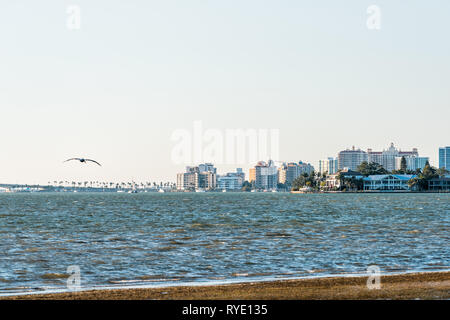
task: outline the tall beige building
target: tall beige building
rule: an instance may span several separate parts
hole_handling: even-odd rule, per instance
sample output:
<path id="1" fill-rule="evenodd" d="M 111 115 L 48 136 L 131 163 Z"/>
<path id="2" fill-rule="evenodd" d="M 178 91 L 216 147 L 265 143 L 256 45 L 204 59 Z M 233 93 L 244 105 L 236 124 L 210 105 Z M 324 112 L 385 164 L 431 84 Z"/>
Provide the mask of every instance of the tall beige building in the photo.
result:
<path id="1" fill-rule="evenodd" d="M 186 173 L 177 173 L 177 190 L 182 191 L 194 191 L 200 189 L 208 190 L 212 190 L 216 188 L 217 184 L 217 179 L 216 168 L 211 164 L 202 164 L 195 167 L 186 167 Z"/>
<path id="2" fill-rule="evenodd" d="M 271 190 L 277 188 L 278 178 L 278 169 L 273 161 L 269 160 L 267 163 L 263 161 L 259 161 L 255 166 L 250 172 L 250 179 L 254 179 L 254 184 L 256 189 Z M 254 177 L 252 176 L 254 173 Z"/>
<path id="3" fill-rule="evenodd" d="M 254 168 L 250 168 L 249 171 L 249 182 L 257 181 L 256 180 L 256 169 Z"/>
<path id="4" fill-rule="evenodd" d="M 302 161 L 297 162 L 299 163 L 292 162 L 288 163 L 284 163 L 280 167 L 278 171 L 278 180 L 279 182 L 284 184 L 289 183 L 287 184 L 292 184 L 293 181 L 302 174 L 306 173 L 310 174 L 314 169 L 314 168 L 311 164 L 302 162 Z"/>

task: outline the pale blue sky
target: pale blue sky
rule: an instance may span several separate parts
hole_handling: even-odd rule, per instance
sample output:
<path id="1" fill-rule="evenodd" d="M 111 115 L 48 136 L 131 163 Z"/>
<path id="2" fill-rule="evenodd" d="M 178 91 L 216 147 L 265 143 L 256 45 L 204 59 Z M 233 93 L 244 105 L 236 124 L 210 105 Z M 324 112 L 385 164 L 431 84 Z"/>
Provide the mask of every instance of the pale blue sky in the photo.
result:
<path id="1" fill-rule="evenodd" d="M 175 180 L 175 176 L 184 166 L 172 163 L 171 153 L 174 143 L 169 139 L 175 129 L 192 129 L 193 120 L 201 120 L 206 128 L 226 129 L 241 128 L 280 128 L 280 160 L 304 160 L 317 166 L 317 161 L 353 145 L 363 148 L 384 149 L 392 142 L 403 149 L 418 148 L 421 155 L 430 157 L 432 164 L 437 165 L 438 146 L 450 145 L 450 41 L 450 4 L 449 0 L 411 1 L 334 1 L 191 0 L 168 1 L 60 0 L 17 0 L 0 3 L 0 125 L 2 136 L 0 159 L 0 182 L 44 182 L 63 179 L 72 180 Z M 93 157 L 103 163 L 102 168 L 61 165 L 62 160 L 73 156 Z M 382 14 L 381 31 L 368 30 L 366 9 L 370 5 L 379 5 Z M 81 7 L 81 30 L 68 30 L 66 7 L 73 4 Z M 221 172 L 231 167 L 219 166 Z"/>

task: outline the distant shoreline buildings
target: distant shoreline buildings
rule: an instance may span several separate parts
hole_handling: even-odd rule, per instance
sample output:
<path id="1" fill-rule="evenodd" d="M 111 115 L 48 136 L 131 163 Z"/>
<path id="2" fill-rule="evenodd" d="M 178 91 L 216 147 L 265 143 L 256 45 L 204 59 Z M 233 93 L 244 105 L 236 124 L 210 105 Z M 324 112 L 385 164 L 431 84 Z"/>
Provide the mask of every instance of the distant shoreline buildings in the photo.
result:
<path id="1" fill-rule="evenodd" d="M 0 184 L 0 193 L 19 192 L 124 192 L 128 193 L 155 192 L 161 193 L 175 191 L 181 192 L 230 191 L 267 191 L 330 192 L 355 190 L 362 191 L 396 191 L 427 190 L 435 192 L 450 191 L 450 146 L 440 147 L 438 151 L 439 157 L 439 168 L 432 167 L 429 163 L 429 157 L 420 156 L 417 148 L 407 151 L 398 150 L 393 143 L 384 151 L 362 150 L 354 147 L 339 152 L 336 158 L 330 157 L 320 160 L 317 172 L 311 164 L 302 161 L 294 162 L 286 162 L 270 160 L 257 162 L 249 171 L 248 180 L 242 168 L 236 168 L 236 172 L 229 172 L 219 175 L 213 163 L 205 163 L 194 166 L 187 166 L 185 172 L 176 174 L 176 183 L 170 182 L 134 182 L 76 181 L 56 180 L 45 185 L 9 184 Z"/>
<path id="2" fill-rule="evenodd" d="M 409 184 L 410 180 L 418 178 L 417 174 L 423 170 L 429 162 L 429 157 L 420 156 L 417 147 L 405 152 L 397 148 L 391 143 L 389 147 L 381 151 L 374 151 L 370 147 L 367 151 L 353 147 L 339 152 L 336 158 L 330 157 L 320 160 L 317 172 L 311 164 L 303 162 L 283 162 L 277 161 L 278 167 L 274 160 L 262 161 L 257 162 L 249 171 L 248 181 L 245 180 L 245 175 L 241 168 L 237 168 L 235 172 L 229 172 L 223 175 L 218 175 L 217 170 L 212 163 L 201 164 L 195 167 L 186 167 L 186 172 L 177 174 L 176 191 L 241 191 L 245 185 L 245 191 L 264 191 L 291 190 L 294 186 L 305 185 L 305 190 L 314 188 L 318 190 L 342 190 L 344 180 L 351 181 L 350 186 L 359 190 L 372 191 L 407 191 L 411 189 Z M 450 170 L 450 147 L 439 148 L 439 167 Z M 448 190 L 448 177 L 444 176 L 429 181 L 431 190 Z M 375 175 L 357 172 L 363 163 L 368 167 L 382 168 Z"/>

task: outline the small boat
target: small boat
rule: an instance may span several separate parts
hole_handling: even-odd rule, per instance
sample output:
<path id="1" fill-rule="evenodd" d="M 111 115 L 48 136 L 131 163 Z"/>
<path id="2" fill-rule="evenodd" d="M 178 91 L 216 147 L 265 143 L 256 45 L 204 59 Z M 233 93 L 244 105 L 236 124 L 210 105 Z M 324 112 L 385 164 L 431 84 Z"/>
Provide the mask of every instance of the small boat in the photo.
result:
<path id="1" fill-rule="evenodd" d="M 160 193 L 164 193 L 165 192 L 164 189 L 159 189 L 158 192 Z"/>
<path id="2" fill-rule="evenodd" d="M 196 189 L 195 192 L 205 192 L 205 190 L 203 189 Z"/>
<path id="3" fill-rule="evenodd" d="M 227 190 L 225 189 L 223 189 L 222 192 L 227 192 Z"/>

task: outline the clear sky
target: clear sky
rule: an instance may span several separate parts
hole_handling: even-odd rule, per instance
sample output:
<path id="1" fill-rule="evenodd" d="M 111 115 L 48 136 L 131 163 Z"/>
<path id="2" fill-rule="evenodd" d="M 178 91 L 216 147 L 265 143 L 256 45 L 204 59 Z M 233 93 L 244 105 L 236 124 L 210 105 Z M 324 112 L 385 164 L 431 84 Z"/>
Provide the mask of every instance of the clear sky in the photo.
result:
<path id="1" fill-rule="evenodd" d="M 381 150 L 393 142 L 402 149 L 418 148 L 420 155 L 430 157 L 432 164 L 437 166 L 438 147 L 450 144 L 450 1 L 352 0 L 345 1 L 257 0 L 70 0 L 17 0 L 0 2 L 0 182 L 44 183 L 55 180 L 150 181 L 175 181 L 175 175 L 185 167 L 172 161 L 171 154 L 175 143 L 170 138 L 176 129 L 192 130 L 194 121 L 202 121 L 203 127 L 221 130 L 241 128 L 280 129 L 279 160 L 295 161 L 302 160 L 317 165 L 319 159 L 336 155 L 340 150 L 353 146 Z M 381 30 L 369 30 L 366 23 L 369 5 L 377 5 L 381 11 Z M 77 5 L 81 10 L 80 30 L 71 30 L 67 27 L 68 5 Z M 103 163 L 102 168 L 61 161 L 74 156 L 90 157 Z M 239 165 L 247 169 L 250 164 L 218 166 L 220 173 Z"/>

